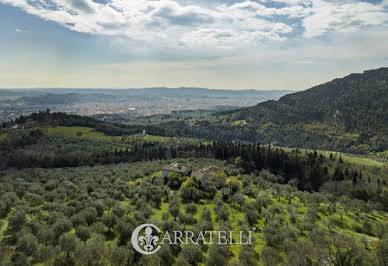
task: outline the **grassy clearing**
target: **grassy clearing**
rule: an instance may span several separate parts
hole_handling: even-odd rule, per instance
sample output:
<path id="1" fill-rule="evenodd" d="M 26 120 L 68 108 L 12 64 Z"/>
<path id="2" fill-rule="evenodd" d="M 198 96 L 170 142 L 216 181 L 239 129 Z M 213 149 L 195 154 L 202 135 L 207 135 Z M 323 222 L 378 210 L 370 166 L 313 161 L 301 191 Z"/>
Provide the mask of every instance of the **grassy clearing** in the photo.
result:
<path id="1" fill-rule="evenodd" d="M 93 128 L 83 127 L 74 126 L 70 127 L 61 126 L 58 126 L 54 127 L 50 127 L 44 128 L 44 131 L 49 135 L 61 135 L 65 137 L 74 137 L 82 139 L 92 139 L 108 141 L 114 141 L 116 142 L 121 141 L 121 137 L 112 136 L 108 136 L 101 132 L 96 132 Z"/>
<path id="2" fill-rule="evenodd" d="M 1 141 L 5 140 L 8 136 L 8 133 L 1 133 L 0 136 L 0 141 Z"/>
<path id="3" fill-rule="evenodd" d="M 246 120 L 236 120 L 238 121 L 234 121 L 233 124 L 233 125 L 237 126 L 241 125 L 245 125 L 247 123 Z"/>
<path id="4" fill-rule="evenodd" d="M 169 210 L 169 203 L 162 202 L 160 209 L 158 209 L 154 210 L 154 214 L 151 216 L 151 220 L 155 220 L 160 221 L 162 220 L 162 217 L 163 213 L 167 212 L 168 214 Z"/>
<path id="5" fill-rule="evenodd" d="M 0 241 L 1 241 L 3 237 L 3 233 L 4 233 L 8 226 L 8 221 L 7 219 L 4 219 L 0 220 Z"/>
<path id="6" fill-rule="evenodd" d="M 318 151 L 317 152 L 329 157 L 331 153 L 338 158 L 341 156 L 341 157 L 344 161 L 345 162 L 352 164 L 367 166 L 373 166 L 380 167 L 387 166 L 387 163 L 376 160 L 372 158 L 364 157 L 356 155 L 352 155 L 346 154 L 340 152 L 328 151 L 320 151 L 322 150 Z"/>
<path id="7" fill-rule="evenodd" d="M 299 149 L 302 153 L 307 152 L 311 152 L 315 151 L 319 154 L 321 154 L 327 158 L 329 158 L 331 153 L 334 159 L 337 163 L 340 157 L 343 161 L 343 169 L 347 168 L 350 169 L 357 169 L 362 171 L 364 177 L 369 178 L 372 180 L 378 180 L 376 179 L 384 180 L 388 180 L 388 163 L 380 160 L 376 158 L 376 159 L 360 155 L 356 155 L 344 153 L 333 151 L 317 150 L 309 149 Z M 288 152 L 292 152 L 293 148 L 278 147 Z M 329 168 L 334 163 L 329 163 Z"/>
<path id="8" fill-rule="evenodd" d="M 141 142 L 145 142 L 166 143 L 174 143 L 178 144 L 182 143 L 196 143 L 200 142 L 196 139 L 191 138 L 175 137 L 169 137 L 159 136 L 144 134 L 137 134 L 129 136 L 124 136 L 122 137 L 122 141 L 126 143 Z"/>
<path id="9" fill-rule="evenodd" d="M 388 163 L 376 160 L 376 159 L 371 158 L 362 156 L 363 155 L 352 155 L 340 152 L 332 151 L 319 150 L 307 149 L 299 149 L 300 151 L 305 152 L 305 151 L 310 152 L 317 151 L 318 154 L 321 154 L 326 157 L 329 157 L 331 153 L 337 160 L 340 156 L 346 164 L 347 163 L 365 166 L 370 166 L 381 167 L 388 166 Z M 293 148 L 282 147 L 278 147 L 284 150 L 289 152 L 293 150 Z"/>

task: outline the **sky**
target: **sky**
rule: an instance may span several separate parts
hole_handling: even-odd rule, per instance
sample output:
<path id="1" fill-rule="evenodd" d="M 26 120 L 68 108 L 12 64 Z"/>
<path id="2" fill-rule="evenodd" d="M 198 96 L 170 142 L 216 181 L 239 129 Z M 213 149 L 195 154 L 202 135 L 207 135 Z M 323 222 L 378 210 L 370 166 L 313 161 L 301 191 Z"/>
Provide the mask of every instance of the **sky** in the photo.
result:
<path id="1" fill-rule="evenodd" d="M 388 0 L 379 1 L 331 0 L 270 0 L 243 1 L 233 0 L 0 0 L 0 88 L 125 88 L 162 87 L 200 87 L 218 89 L 301 90 L 351 73 L 388 66 Z"/>

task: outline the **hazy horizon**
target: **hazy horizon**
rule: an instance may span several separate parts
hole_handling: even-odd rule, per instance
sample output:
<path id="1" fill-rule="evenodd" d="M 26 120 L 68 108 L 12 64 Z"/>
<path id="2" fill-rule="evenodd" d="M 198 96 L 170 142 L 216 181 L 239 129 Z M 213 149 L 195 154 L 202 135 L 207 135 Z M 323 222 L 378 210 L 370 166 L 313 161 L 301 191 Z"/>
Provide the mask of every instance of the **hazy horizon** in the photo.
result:
<path id="1" fill-rule="evenodd" d="M 310 87 L 301 89 L 258 89 L 246 88 L 226 89 L 220 88 L 198 87 L 181 86 L 177 87 L 160 86 L 146 87 L 125 87 L 121 88 L 107 87 L 51 87 L 29 87 L 31 88 L 24 87 L 4 88 L 0 87 L 0 90 L 131 90 L 154 89 L 203 89 L 205 90 L 228 91 L 278 91 L 295 92 L 307 90 L 314 87 L 327 83 L 339 78 L 343 78 L 349 75 L 354 74 L 361 74 L 365 71 L 375 70 L 381 68 L 388 68 L 388 66 L 377 67 L 379 68 L 367 69 L 362 70 L 364 71 L 348 73 L 345 75 L 339 77 L 335 77 L 331 79 L 315 84 Z"/>
<path id="2" fill-rule="evenodd" d="M 128 88 L 114 88 L 102 87 L 98 88 L 98 87 L 93 88 L 71 87 L 73 88 L 59 87 L 55 87 L 49 88 L 51 87 L 43 88 L 45 87 L 25 88 L 21 88 L 23 87 L 17 88 L 0 88 L 0 90 L 133 90 L 154 89 L 197 89 L 223 91 L 277 91 L 294 91 L 296 92 L 300 90 L 290 90 L 286 89 L 270 90 L 246 89 L 223 89 L 196 87 L 163 87 L 159 86 L 157 87 L 150 87 Z"/>

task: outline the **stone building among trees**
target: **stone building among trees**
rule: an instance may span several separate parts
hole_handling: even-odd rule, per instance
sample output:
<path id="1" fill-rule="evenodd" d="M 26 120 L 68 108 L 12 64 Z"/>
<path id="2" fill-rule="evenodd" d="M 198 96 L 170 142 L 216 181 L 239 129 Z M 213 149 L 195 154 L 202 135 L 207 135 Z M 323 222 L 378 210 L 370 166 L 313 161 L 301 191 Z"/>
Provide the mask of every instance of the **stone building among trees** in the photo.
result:
<path id="1" fill-rule="evenodd" d="M 190 167 L 185 166 L 177 162 L 175 162 L 173 163 L 168 165 L 163 168 L 162 169 L 162 176 L 167 178 L 170 173 L 173 172 L 177 173 L 183 176 L 190 176 L 191 172 L 192 171 Z"/>
<path id="2" fill-rule="evenodd" d="M 218 173 L 224 173 L 223 169 L 220 168 L 215 166 L 208 166 L 210 167 L 203 168 L 197 171 L 193 171 L 191 174 L 191 177 L 195 177 L 202 180 L 204 182 L 210 181 L 211 178 L 213 174 Z"/>

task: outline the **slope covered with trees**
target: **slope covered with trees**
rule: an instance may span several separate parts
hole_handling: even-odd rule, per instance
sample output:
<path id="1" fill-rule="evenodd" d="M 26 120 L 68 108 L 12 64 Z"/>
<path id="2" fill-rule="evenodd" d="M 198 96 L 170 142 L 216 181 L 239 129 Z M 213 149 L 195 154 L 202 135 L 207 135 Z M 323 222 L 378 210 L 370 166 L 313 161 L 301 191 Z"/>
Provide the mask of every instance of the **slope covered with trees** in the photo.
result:
<path id="1" fill-rule="evenodd" d="M 385 265 L 387 256 L 388 218 L 387 167 L 385 163 L 358 164 L 339 153 L 326 153 L 311 150 L 283 149 L 267 145 L 224 141 L 203 141 L 191 138 L 167 137 L 145 134 L 151 132 L 163 132 L 166 136 L 181 128 L 162 127 L 158 125 L 126 126 L 102 122 L 91 118 L 44 111 L 3 125 L 0 135 L 0 265 L 11 265 L 217 265 L 320 265 L 328 263 L 334 265 Z M 130 240 L 133 229 L 141 223 L 154 223 L 164 231 L 190 229 L 194 232 L 209 230 L 237 231 L 257 228 L 253 246 L 197 245 L 164 246 L 157 255 L 142 256 L 133 250 Z M 174 162 L 180 162 L 196 171 L 214 165 L 224 171 L 215 174 L 207 181 L 194 177 L 185 177 L 173 172 L 166 177 L 161 174 L 163 167 Z M 187 127 L 181 135 L 189 135 L 193 132 Z"/>
<path id="2" fill-rule="evenodd" d="M 344 78 L 331 81 L 308 90 L 284 96 L 278 101 L 269 101 L 256 106 L 222 114 L 217 117 L 223 122 L 229 122 L 239 120 L 245 120 L 248 125 L 255 127 L 257 138 L 290 146 L 308 146 L 314 148 L 332 148 L 350 151 L 366 152 L 370 150 L 381 151 L 388 149 L 388 68 L 366 71 L 362 74 L 352 74 Z"/>
<path id="3" fill-rule="evenodd" d="M 361 74 L 352 74 L 343 78 L 334 80 L 307 90 L 283 96 L 277 101 L 269 101 L 250 107 L 219 113 L 210 118 L 198 119 L 194 121 L 190 120 L 171 121 L 148 127 L 147 131 L 161 135 L 178 135 L 204 138 L 214 140 L 228 141 L 232 140 L 267 143 L 274 143 L 280 146 L 297 147 L 343 151 L 362 154 L 375 153 L 384 153 L 388 148 L 388 67 L 374 70 L 366 71 Z"/>

